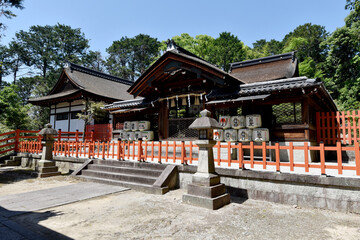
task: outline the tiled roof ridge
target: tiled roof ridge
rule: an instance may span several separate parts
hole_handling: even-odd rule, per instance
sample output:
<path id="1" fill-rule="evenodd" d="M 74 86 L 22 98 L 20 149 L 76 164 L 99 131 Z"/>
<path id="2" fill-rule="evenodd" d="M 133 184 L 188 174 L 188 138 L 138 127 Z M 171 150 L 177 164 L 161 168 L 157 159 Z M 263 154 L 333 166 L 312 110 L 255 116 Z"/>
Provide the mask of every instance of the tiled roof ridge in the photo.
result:
<path id="1" fill-rule="evenodd" d="M 75 70 L 81 72 L 98 77 L 108 80 L 116 82 L 121 83 L 128 85 L 132 85 L 133 83 L 132 81 L 124 79 L 114 76 L 104 73 L 87 68 L 70 62 L 66 62 L 64 68 L 67 68 L 71 70 Z"/>
<path id="2" fill-rule="evenodd" d="M 284 79 L 280 79 L 276 80 L 266 81 L 251 83 L 244 84 L 240 85 L 240 88 L 249 88 L 253 87 L 270 85 L 279 84 L 289 84 L 293 83 L 306 82 L 306 81 L 310 83 L 320 82 L 322 82 L 317 79 L 310 79 L 304 76 L 299 77 L 289 78 Z"/>
<path id="3" fill-rule="evenodd" d="M 294 51 L 292 52 L 291 52 L 275 55 L 265 57 L 254 59 L 238 62 L 230 63 L 230 69 L 238 68 L 255 65 L 265 63 L 271 62 L 288 59 L 292 58 L 294 62 L 295 58 L 295 51 Z"/>

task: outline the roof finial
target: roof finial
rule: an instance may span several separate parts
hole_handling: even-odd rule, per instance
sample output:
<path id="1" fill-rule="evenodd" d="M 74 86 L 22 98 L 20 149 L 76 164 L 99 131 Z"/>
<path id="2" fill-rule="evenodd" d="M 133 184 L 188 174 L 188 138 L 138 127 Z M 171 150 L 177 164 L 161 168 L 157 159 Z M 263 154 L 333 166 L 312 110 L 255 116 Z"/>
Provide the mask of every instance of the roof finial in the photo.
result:
<path id="1" fill-rule="evenodd" d="M 166 51 L 170 51 L 171 50 L 176 49 L 177 46 L 173 39 L 168 39 L 167 43 L 166 41 L 167 47 Z"/>
<path id="2" fill-rule="evenodd" d="M 70 62 L 66 60 L 64 64 L 64 68 L 70 68 Z"/>

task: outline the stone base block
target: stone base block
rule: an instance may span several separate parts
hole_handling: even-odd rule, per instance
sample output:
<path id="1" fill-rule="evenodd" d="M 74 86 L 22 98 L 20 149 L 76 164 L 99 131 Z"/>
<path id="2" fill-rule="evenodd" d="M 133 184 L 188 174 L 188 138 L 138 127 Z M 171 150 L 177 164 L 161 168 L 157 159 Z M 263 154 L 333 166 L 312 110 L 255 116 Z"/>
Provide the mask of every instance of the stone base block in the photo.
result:
<path id="1" fill-rule="evenodd" d="M 200 186 L 204 186 L 208 187 L 220 184 L 220 178 L 218 175 L 212 174 L 195 173 L 192 177 L 192 183 Z"/>
<path id="2" fill-rule="evenodd" d="M 57 166 L 53 166 L 51 167 L 42 167 L 38 168 L 39 172 L 44 173 L 54 172 L 58 172 L 58 168 Z"/>
<path id="3" fill-rule="evenodd" d="M 58 171 L 58 167 L 54 164 L 56 163 L 52 161 L 45 161 L 41 160 L 40 162 L 39 160 L 38 177 L 42 178 L 47 177 L 60 175 L 62 173 Z"/>
<path id="4" fill-rule="evenodd" d="M 213 186 L 208 187 L 196 185 L 197 184 L 188 184 L 187 191 L 188 194 L 191 195 L 204 197 L 209 198 L 214 198 L 221 195 L 225 194 L 226 189 L 224 184 L 220 184 Z"/>
<path id="5" fill-rule="evenodd" d="M 55 162 L 51 161 L 42 161 L 42 160 L 38 162 L 39 169 L 40 168 L 51 167 L 55 166 Z"/>
<path id="6" fill-rule="evenodd" d="M 210 198 L 199 196 L 192 195 L 186 194 L 183 195 L 183 202 L 189 204 L 197 206 L 202 207 L 209 209 L 214 210 L 221 208 L 221 207 L 230 203 L 230 195 L 226 193 L 214 198 Z"/>
<path id="7" fill-rule="evenodd" d="M 59 172 L 49 172 L 47 173 L 38 173 L 38 177 L 41 178 L 43 178 L 48 177 L 61 175 L 61 173 Z"/>

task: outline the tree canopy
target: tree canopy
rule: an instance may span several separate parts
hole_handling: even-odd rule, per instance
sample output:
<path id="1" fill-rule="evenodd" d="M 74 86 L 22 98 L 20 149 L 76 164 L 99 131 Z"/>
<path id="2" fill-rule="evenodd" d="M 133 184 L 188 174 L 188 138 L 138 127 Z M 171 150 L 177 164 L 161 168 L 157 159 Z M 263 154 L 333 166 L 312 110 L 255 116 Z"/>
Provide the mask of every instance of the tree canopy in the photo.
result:
<path id="1" fill-rule="evenodd" d="M 109 73 L 113 75 L 134 81 L 139 77 L 159 54 L 160 52 L 160 43 L 157 39 L 144 34 L 140 34 L 132 38 L 122 37 L 120 40 L 114 41 L 112 45 L 108 48 L 106 50 L 109 55 L 106 61 L 106 66 Z"/>

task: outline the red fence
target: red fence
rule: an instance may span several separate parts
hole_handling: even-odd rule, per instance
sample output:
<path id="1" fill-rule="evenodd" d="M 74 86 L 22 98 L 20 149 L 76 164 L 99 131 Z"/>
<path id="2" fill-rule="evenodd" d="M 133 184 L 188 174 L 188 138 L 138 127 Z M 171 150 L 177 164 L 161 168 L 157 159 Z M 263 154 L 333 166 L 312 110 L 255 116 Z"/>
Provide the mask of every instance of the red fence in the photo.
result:
<path id="1" fill-rule="evenodd" d="M 19 152 L 19 144 L 20 142 L 24 143 L 24 141 L 31 145 L 39 145 L 38 148 L 41 152 L 41 146 L 40 142 L 41 138 L 38 134 L 39 130 L 35 131 L 25 130 L 16 130 L 6 133 L 0 134 L 0 156 L 8 154 L 10 152 Z M 53 138 L 57 141 L 78 141 L 82 140 L 83 133 L 78 131 L 74 132 L 63 132 L 59 129 L 59 134 Z M 85 132 L 85 141 L 94 141 L 94 132 Z M 27 149 L 33 149 L 31 146 Z M 30 141 L 35 140 L 37 141 Z"/>
<path id="2" fill-rule="evenodd" d="M 261 145 L 257 145 L 252 142 L 248 144 L 238 143 L 236 144 L 230 143 L 224 144 L 217 143 L 213 148 L 214 152 L 214 161 L 217 166 L 241 169 L 248 169 L 263 170 L 281 172 L 291 172 L 316 174 L 343 175 L 346 170 L 346 175 L 356 176 L 360 176 L 360 152 L 359 143 L 355 142 L 354 146 L 343 147 L 339 141 L 335 146 L 326 146 L 322 143 L 318 146 L 309 146 L 306 141 L 302 146 L 296 146 L 291 142 L 286 146 L 280 146 L 279 142 L 274 145 L 267 145 L 264 141 Z M 127 141 L 111 142 L 65 142 L 56 142 L 54 146 L 54 155 L 91 158 L 144 161 L 163 163 L 188 164 L 197 164 L 198 147 L 192 142 L 149 142 L 135 141 L 131 142 Z M 40 152 L 40 147 L 39 143 L 22 142 L 20 146 L 21 151 L 36 153 Z M 355 159 L 353 161 L 343 160 L 343 154 L 344 151 L 354 152 Z M 319 156 L 319 162 L 311 162 L 310 157 L 310 151 Z M 295 154 L 303 154 L 304 158 L 302 162 L 295 162 Z M 279 158 L 284 151 L 288 154 L 289 158 L 285 160 Z M 335 159 L 327 157 L 329 152 L 335 153 Z M 273 160 L 268 157 L 270 150 L 274 156 Z M 236 148 L 236 157 L 231 151 Z M 249 156 L 244 156 L 246 152 Z M 261 153 L 255 154 L 256 151 Z"/>
<path id="3" fill-rule="evenodd" d="M 112 137 L 112 124 L 97 124 L 93 125 L 87 125 L 86 128 L 86 132 L 93 132 L 94 134 L 93 138 L 94 138 L 95 141 L 111 141 Z"/>
<path id="4" fill-rule="evenodd" d="M 344 144 L 353 144 L 360 141 L 360 111 L 334 112 L 317 112 L 316 117 L 317 139 L 318 143 L 323 142 L 327 144 L 334 144 L 338 141 L 340 141 Z"/>
<path id="5" fill-rule="evenodd" d="M 0 134 L 0 156 L 8 153 L 13 151 L 18 152 L 19 148 L 19 142 L 22 141 L 31 139 L 35 139 L 39 140 L 39 137 L 35 134 L 39 131 L 18 130 L 14 130 L 16 131 L 7 132 L 7 133 Z"/>

